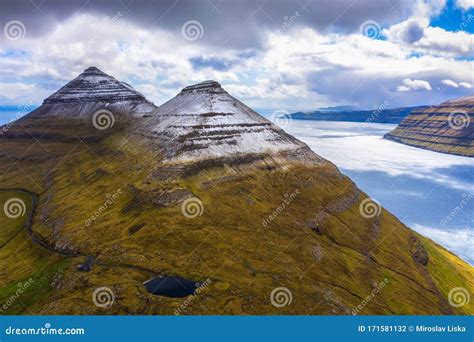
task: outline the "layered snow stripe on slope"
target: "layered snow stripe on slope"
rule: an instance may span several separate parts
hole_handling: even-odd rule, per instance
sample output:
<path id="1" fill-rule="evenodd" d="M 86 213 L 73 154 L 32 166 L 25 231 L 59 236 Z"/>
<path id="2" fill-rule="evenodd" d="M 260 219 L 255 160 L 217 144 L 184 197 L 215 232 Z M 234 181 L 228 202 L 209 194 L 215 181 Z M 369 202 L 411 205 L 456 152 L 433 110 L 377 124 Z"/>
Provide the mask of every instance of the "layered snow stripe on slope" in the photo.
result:
<path id="1" fill-rule="evenodd" d="M 129 100 L 145 100 L 144 96 L 129 85 L 123 82 L 118 81 L 113 77 L 106 74 L 95 67 L 88 67 L 84 72 L 61 88 L 56 92 L 44 100 L 43 104 L 54 103 L 79 102 L 88 101 L 106 101 L 111 102 Z"/>
<path id="2" fill-rule="evenodd" d="M 68 118 L 88 118 L 96 111 L 102 109 L 108 109 L 114 114 L 130 116 L 141 116 L 157 108 L 140 93 L 124 82 L 122 82 L 94 67 L 89 67 L 82 73 L 43 101 L 43 105 L 31 113 L 31 117 L 47 117 L 56 116 Z"/>
<path id="3" fill-rule="evenodd" d="M 206 81 L 201 83 L 184 88 L 177 96 L 164 104 L 154 111 L 151 120 L 146 124 L 145 133 L 169 142 L 167 150 L 169 156 L 176 160 L 187 161 L 228 156 L 238 154 L 261 153 L 276 154 L 287 151 L 293 152 L 308 148 L 305 144 L 292 137 L 244 104 L 227 93 L 217 81 Z"/>

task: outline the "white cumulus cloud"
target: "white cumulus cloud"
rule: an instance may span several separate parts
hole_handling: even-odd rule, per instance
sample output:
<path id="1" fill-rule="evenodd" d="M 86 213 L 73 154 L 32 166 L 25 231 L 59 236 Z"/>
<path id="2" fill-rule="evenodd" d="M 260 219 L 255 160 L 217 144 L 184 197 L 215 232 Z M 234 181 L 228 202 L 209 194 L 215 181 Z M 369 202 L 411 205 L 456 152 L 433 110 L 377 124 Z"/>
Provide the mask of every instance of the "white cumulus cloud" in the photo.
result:
<path id="1" fill-rule="evenodd" d="M 408 79 L 409 78 L 402 80 L 402 85 L 397 88 L 397 90 L 401 92 L 413 90 L 422 90 L 431 91 L 432 89 L 430 83 L 426 81 L 422 80 L 416 80 Z"/>
<path id="2" fill-rule="evenodd" d="M 456 6 L 464 10 L 469 10 L 473 8 L 474 8 L 474 0 L 456 0 Z"/>
<path id="3" fill-rule="evenodd" d="M 457 88 L 459 87 L 463 87 L 469 89 L 473 86 L 470 83 L 466 82 L 460 82 L 458 83 L 454 81 L 447 79 L 443 80 L 442 79 L 441 83 L 449 87 Z"/>
<path id="4" fill-rule="evenodd" d="M 457 88 L 459 87 L 458 83 L 455 82 L 451 80 L 447 79 L 443 80 L 442 79 L 441 83 L 447 86 Z"/>
<path id="5" fill-rule="evenodd" d="M 461 82 L 460 81 L 459 86 L 470 89 L 472 88 L 472 85 L 470 83 L 466 82 Z"/>
<path id="6" fill-rule="evenodd" d="M 457 57 L 461 56 L 470 57 L 474 56 L 474 35 L 460 30 L 455 32 L 447 31 L 442 28 L 430 26 L 429 19 L 422 17 L 413 17 L 402 22 L 392 26 L 387 29 L 383 30 L 383 34 L 387 37 L 388 40 L 419 52 L 451 57 Z"/>

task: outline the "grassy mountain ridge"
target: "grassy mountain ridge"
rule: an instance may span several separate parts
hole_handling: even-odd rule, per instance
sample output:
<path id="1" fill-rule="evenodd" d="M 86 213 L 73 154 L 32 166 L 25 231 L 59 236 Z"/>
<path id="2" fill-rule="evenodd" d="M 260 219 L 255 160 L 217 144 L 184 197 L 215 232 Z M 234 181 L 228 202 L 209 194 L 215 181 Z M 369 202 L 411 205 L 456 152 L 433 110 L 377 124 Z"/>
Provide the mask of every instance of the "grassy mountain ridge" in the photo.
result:
<path id="1" fill-rule="evenodd" d="M 160 163 L 163 157 L 147 138 L 133 133 L 134 121 L 122 121 L 109 130 L 97 131 L 87 122 L 56 118 L 45 125 L 28 118 L 9 130 L 9 135 L 0 140 L 2 178 L 0 189 L 23 188 L 39 196 L 31 229 L 58 251 L 70 251 L 72 256 L 62 256 L 35 244 L 23 230 L 2 248 L 1 299 L 9 298 L 17 283 L 34 276 L 43 279 L 34 282 L 36 296 L 20 296 L 3 313 L 70 314 L 174 314 L 178 307 L 183 314 L 348 314 L 365 302 L 357 314 L 473 314 L 473 303 L 457 308 L 449 305 L 448 294 L 454 287 L 464 287 L 472 294 L 474 287 L 474 268 L 430 240 L 410 230 L 384 209 L 374 218 L 364 218 L 359 207 L 366 196 L 331 163 L 280 162 L 268 155 L 249 161 L 244 159 L 192 169 L 192 165 L 169 165 Z M 134 265 L 153 272 L 180 276 L 200 282 L 210 279 L 210 284 L 183 309 L 183 298 L 168 298 L 147 293 L 142 283 L 150 277 L 150 273 L 122 265 Z M 115 298 L 111 307 L 103 308 L 93 305 L 93 290 L 105 286 L 113 290 Z M 182 214 L 182 201 L 191 197 L 199 198 L 203 205 L 202 215 L 191 219 Z M 270 300 L 271 291 L 283 286 L 291 291 L 292 301 L 285 307 L 275 307 Z M 7 239 L 25 223 L 2 216 L 3 239 Z M 90 271 L 80 271 L 76 266 L 84 264 L 87 254 L 97 259 Z M 12 196 L 21 196 L 11 190 L 2 190 L 2 203 Z M 193 171 L 174 174 L 164 171 L 174 167 Z M 370 301 L 366 299 L 381 282 L 383 287 Z M 49 139 L 35 140 L 36 135 L 50 135 Z M 31 211 L 31 204 L 26 196 L 24 200 Z"/>

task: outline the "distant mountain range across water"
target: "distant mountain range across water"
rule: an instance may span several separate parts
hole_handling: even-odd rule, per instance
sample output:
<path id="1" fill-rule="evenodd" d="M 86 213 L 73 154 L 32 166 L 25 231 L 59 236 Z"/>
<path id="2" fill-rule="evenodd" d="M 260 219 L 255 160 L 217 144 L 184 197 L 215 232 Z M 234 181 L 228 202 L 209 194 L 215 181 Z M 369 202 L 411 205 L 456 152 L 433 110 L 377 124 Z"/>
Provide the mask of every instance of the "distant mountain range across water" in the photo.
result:
<path id="1" fill-rule="evenodd" d="M 309 112 L 304 112 L 300 111 L 285 115 L 292 119 L 301 120 L 343 121 L 350 122 L 386 123 L 398 124 L 414 110 L 422 110 L 427 108 L 427 106 L 404 107 L 387 109 L 384 105 L 382 105 L 372 110 L 364 110 L 356 109 L 350 106 L 342 106 L 323 108 Z"/>
<path id="2" fill-rule="evenodd" d="M 386 134 L 384 138 L 401 143 L 438 152 L 473 157 L 474 133 L 472 123 L 474 96 L 466 96 L 461 98 L 450 100 L 436 106 L 426 106 L 404 107 L 387 109 L 388 102 L 384 103 L 373 110 L 360 110 L 347 106 L 340 106 L 323 108 L 310 112 L 297 112 L 279 115 L 278 118 L 283 118 L 299 120 L 332 121 L 398 124 L 396 129 Z"/>

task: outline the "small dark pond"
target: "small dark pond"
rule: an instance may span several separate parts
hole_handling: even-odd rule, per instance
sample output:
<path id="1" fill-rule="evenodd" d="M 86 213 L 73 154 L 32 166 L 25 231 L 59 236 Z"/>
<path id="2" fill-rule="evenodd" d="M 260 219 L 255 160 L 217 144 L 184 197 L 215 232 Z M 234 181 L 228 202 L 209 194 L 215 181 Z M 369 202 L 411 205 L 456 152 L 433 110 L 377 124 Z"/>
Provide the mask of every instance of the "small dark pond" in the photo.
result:
<path id="1" fill-rule="evenodd" d="M 153 294 L 158 295 L 175 298 L 180 298 L 188 296 L 194 294 L 195 290 L 199 287 L 199 283 L 177 276 L 162 276 L 164 277 L 152 278 L 143 283 L 145 287 L 148 292 Z"/>

